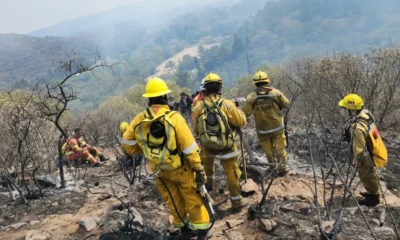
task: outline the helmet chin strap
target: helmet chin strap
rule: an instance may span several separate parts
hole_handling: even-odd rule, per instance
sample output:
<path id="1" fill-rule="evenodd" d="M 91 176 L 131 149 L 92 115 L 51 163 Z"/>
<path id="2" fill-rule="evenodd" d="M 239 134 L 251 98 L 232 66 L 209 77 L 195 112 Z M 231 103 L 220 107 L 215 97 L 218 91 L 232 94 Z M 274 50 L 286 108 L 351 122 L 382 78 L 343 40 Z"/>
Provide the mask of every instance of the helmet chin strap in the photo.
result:
<path id="1" fill-rule="evenodd" d="M 348 109 L 348 113 L 350 118 L 353 117 L 358 116 L 356 115 L 360 114 L 360 112 L 364 109 L 362 108 L 359 110 L 352 110 Z"/>

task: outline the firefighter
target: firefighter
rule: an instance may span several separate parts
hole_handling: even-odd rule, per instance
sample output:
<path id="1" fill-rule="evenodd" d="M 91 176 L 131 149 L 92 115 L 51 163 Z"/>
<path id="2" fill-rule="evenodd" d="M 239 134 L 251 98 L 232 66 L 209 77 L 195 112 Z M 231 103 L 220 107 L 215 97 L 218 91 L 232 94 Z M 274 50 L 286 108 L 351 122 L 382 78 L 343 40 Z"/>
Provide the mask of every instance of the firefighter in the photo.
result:
<path id="1" fill-rule="evenodd" d="M 109 160 L 96 148 L 91 146 L 84 141 L 83 137 L 83 133 L 80 128 L 76 128 L 71 138 L 69 138 L 63 147 L 64 149 L 65 155 L 68 160 L 69 161 L 86 160 L 93 164 L 94 167 L 99 167 L 103 165 L 95 158 L 98 156 L 101 162 Z"/>
<path id="2" fill-rule="evenodd" d="M 214 186 L 214 159 L 220 160 L 226 174 L 232 207 L 234 209 L 239 209 L 247 205 L 249 199 L 241 197 L 241 190 L 239 181 L 241 174 L 239 167 L 238 160 L 239 152 L 234 142 L 235 134 L 235 128 L 243 127 L 246 123 L 245 115 L 237 108 L 233 102 L 227 99 L 221 98 L 222 80 L 217 74 L 211 73 L 205 77 L 204 83 L 205 95 L 203 100 L 198 103 L 194 110 L 194 130 L 202 146 L 202 162 L 204 166 L 207 177 L 207 182 L 206 186 L 208 190 L 213 190 Z M 218 121 L 220 119 L 218 124 L 213 124 L 212 122 Z M 216 113 L 220 117 L 213 117 Z M 216 132 L 210 134 L 211 129 Z M 219 127 L 215 128 L 216 125 Z"/>
<path id="3" fill-rule="evenodd" d="M 187 226 L 190 225 L 193 229 L 197 230 L 198 235 L 198 239 L 206 239 L 210 220 L 207 210 L 203 203 L 201 196 L 196 191 L 196 186 L 202 184 L 206 181 L 204 169 L 201 163 L 196 142 L 186 122 L 180 113 L 175 111 L 171 111 L 168 102 L 167 94 L 171 92 L 165 82 L 159 78 L 153 78 L 147 83 L 143 97 L 148 98 L 150 107 L 136 116 L 130 124 L 124 134 L 121 143 L 124 150 L 129 154 L 137 155 L 143 153 L 145 157 L 150 163 L 150 168 L 156 177 L 156 185 L 162 197 L 166 202 L 173 216 L 173 226 L 181 228 L 182 236 L 187 236 L 191 233 Z"/>
<path id="4" fill-rule="evenodd" d="M 287 145 L 285 133 L 284 119 L 282 115 L 281 110 L 289 107 L 289 101 L 282 92 L 270 85 L 270 80 L 268 76 L 265 72 L 259 71 L 253 77 L 253 83 L 256 87 L 256 90 L 247 96 L 246 101 L 243 107 L 243 110 L 247 117 L 254 115 L 256 131 L 260 146 L 266 154 L 268 162 L 271 164 L 272 168 L 277 170 L 277 176 L 285 176 L 288 172 L 286 146 Z"/>
<path id="5" fill-rule="evenodd" d="M 194 110 L 197 104 L 204 99 L 205 93 L 204 83 L 205 79 L 202 79 L 202 81 L 197 95 L 193 98 L 192 109 L 192 113 L 191 115 L 193 123 L 194 121 Z"/>
<path id="6" fill-rule="evenodd" d="M 191 106 L 193 102 L 192 98 L 187 94 L 184 92 L 183 91 L 180 95 L 181 97 L 180 101 L 180 105 L 179 109 L 181 113 L 185 118 L 185 119 L 189 119 L 189 117 L 191 110 Z"/>
<path id="7" fill-rule="evenodd" d="M 369 151 L 367 147 L 367 139 L 369 127 L 368 126 L 369 121 L 375 122 L 372 115 L 368 110 L 364 108 L 364 104 L 362 99 L 359 95 L 353 94 L 349 94 L 342 99 L 338 104 L 341 107 L 348 110 L 351 115 L 349 127 L 346 128 L 347 138 L 351 144 L 352 156 L 352 165 L 357 168 L 360 179 L 366 191 L 366 192 L 360 194 L 365 198 L 358 201 L 360 205 L 372 206 L 373 207 L 379 204 L 379 184 L 376 170 Z"/>

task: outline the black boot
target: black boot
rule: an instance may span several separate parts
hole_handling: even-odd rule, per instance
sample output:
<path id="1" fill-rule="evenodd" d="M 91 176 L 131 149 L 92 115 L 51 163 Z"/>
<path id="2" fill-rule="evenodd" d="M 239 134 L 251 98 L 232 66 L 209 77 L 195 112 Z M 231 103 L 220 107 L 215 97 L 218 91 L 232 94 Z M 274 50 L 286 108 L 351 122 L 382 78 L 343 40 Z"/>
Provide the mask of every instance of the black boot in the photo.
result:
<path id="1" fill-rule="evenodd" d="M 206 240 L 211 237 L 212 237 L 213 233 L 212 235 L 212 230 L 206 231 L 208 230 L 198 230 L 197 233 L 197 240 Z"/>
<path id="2" fill-rule="evenodd" d="M 104 155 L 100 155 L 99 158 L 100 161 L 103 162 L 107 161 L 110 159 Z"/>
<path id="3" fill-rule="evenodd" d="M 210 192 L 214 190 L 214 184 L 212 184 L 206 183 L 205 186 L 207 191 Z"/>
<path id="4" fill-rule="evenodd" d="M 180 233 L 179 240 L 190 240 L 194 233 L 190 228 L 185 225 L 185 226 L 181 228 Z"/>
<path id="5" fill-rule="evenodd" d="M 360 195 L 365 198 L 369 196 L 369 195 L 371 195 L 366 192 L 360 192 Z"/>
<path id="6" fill-rule="evenodd" d="M 207 238 L 207 232 L 209 232 L 204 230 L 202 231 L 198 231 L 197 234 L 197 240 L 206 240 Z"/>
<path id="7" fill-rule="evenodd" d="M 379 204 L 379 195 L 367 194 L 365 194 L 365 198 L 363 199 L 358 201 L 359 205 L 363 205 L 367 206 L 374 207 Z"/>
<path id="8" fill-rule="evenodd" d="M 104 165 L 102 163 L 98 162 L 94 164 L 93 167 L 101 167 Z"/>

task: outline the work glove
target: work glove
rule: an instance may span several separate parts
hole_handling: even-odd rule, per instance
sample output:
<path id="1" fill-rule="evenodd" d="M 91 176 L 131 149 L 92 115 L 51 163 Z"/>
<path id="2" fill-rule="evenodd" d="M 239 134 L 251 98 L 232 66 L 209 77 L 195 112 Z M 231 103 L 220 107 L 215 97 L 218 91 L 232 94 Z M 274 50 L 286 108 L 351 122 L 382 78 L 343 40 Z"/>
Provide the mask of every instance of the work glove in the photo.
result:
<path id="1" fill-rule="evenodd" d="M 196 175 L 195 180 L 197 184 L 198 185 L 202 185 L 206 183 L 207 179 L 206 180 L 206 175 L 203 167 L 202 167 L 199 169 L 195 170 Z"/>
<path id="2" fill-rule="evenodd" d="M 349 128 L 346 128 L 344 132 L 342 142 L 347 142 L 349 143 L 351 141 L 351 137 Z"/>
<path id="3" fill-rule="evenodd" d="M 234 102 L 236 107 L 239 107 L 240 105 L 240 104 L 239 100 L 235 98 Z"/>

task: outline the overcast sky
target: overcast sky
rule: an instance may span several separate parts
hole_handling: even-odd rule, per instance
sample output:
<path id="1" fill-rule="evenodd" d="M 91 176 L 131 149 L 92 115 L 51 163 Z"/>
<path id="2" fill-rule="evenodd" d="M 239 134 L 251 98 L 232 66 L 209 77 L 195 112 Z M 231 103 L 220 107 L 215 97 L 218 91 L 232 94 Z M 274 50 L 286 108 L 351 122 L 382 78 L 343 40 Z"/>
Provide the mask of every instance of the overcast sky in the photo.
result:
<path id="1" fill-rule="evenodd" d="M 73 19 L 79 17 L 98 12 L 111 9 L 132 2 L 139 2 L 143 0 L 0 0 L 0 33 L 26 33 L 59 23 L 60 22 Z"/>

